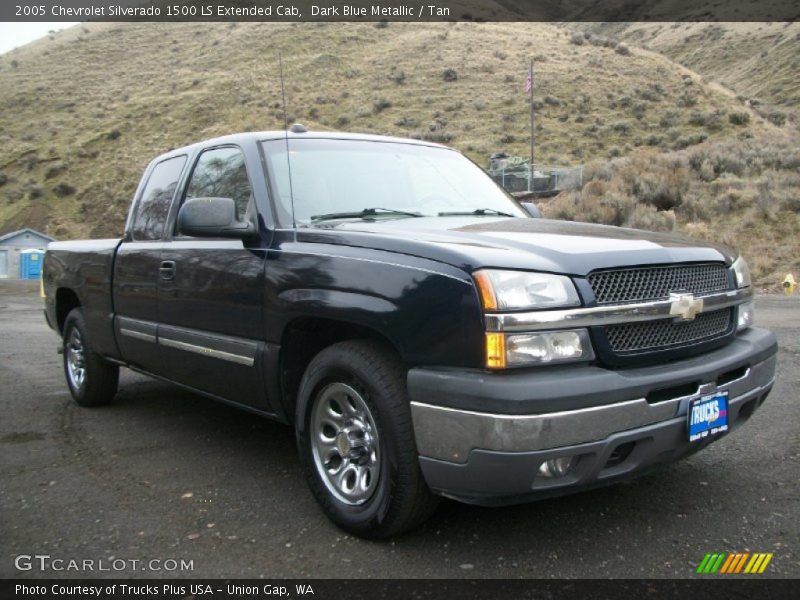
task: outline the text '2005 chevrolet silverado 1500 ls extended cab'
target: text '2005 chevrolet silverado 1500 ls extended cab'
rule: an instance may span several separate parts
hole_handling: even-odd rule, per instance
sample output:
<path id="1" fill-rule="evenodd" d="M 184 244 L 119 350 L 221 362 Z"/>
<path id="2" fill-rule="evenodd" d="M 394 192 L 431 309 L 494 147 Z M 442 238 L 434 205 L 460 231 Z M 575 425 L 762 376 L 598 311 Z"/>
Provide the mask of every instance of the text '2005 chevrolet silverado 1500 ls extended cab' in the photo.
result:
<path id="1" fill-rule="evenodd" d="M 753 292 L 745 260 L 724 247 L 643 231 L 541 219 L 529 214 L 461 153 L 435 144 L 374 136 L 310 133 L 295 127 L 291 132 L 251 133 L 219 138 L 165 153 L 149 164 L 133 200 L 123 239 L 51 243 L 45 258 L 43 279 L 47 322 L 62 336 L 65 375 L 74 400 L 89 407 L 111 401 L 121 365 L 293 425 L 307 482 L 325 513 L 342 528 L 364 537 L 381 538 L 413 528 L 430 514 L 439 495 L 477 504 L 507 504 L 581 490 L 635 476 L 651 467 L 689 455 L 745 422 L 766 398 L 774 382 L 777 343 L 772 333 L 753 327 Z"/>

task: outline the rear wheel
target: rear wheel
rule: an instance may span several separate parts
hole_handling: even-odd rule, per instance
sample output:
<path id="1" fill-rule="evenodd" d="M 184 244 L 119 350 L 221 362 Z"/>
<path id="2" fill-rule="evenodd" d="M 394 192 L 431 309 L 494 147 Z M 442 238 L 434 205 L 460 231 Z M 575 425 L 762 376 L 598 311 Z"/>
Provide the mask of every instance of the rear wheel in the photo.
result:
<path id="1" fill-rule="evenodd" d="M 98 406 L 108 404 L 116 393 L 118 386 L 119 367 L 110 363 L 91 350 L 84 317 L 81 308 L 76 308 L 69 313 L 65 321 L 63 331 L 63 360 L 66 379 L 73 399 L 81 406 Z"/>
<path id="2" fill-rule="evenodd" d="M 296 420 L 298 448 L 308 483 L 316 499 L 328 517 L 346 531 L 365 538 L 381 539 L 407 531 L 421 524 L 435 508 L 438 499 L 428 490 L 419 467 L 409 405 L 405 389 L 405 371 L 399 358 L 389 348 L 379 343 L 365 340 L 338 343 L 324 350 L 314 358 L 304 374 L 299 393 Z"/>

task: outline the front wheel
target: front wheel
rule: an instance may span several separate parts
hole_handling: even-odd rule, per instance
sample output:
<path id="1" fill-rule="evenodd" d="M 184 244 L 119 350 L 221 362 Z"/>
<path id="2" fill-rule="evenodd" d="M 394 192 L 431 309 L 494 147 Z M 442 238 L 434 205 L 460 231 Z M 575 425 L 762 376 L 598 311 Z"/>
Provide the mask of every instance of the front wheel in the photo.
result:
<path id="1" fill-rule="evenodd" d="M 63 359 L 65 375 L 72 396 L 78 405 L 90 407 L 108 404 L 116 393 L 118 386 L 119 367 L 108 362 L 91 350 L 89 338 L 83 313 L 79 307 L 69 313 L 65 321 L 63 331 Z"/>
<path id="2" fill-rule="evenodd" d="M 296 420 L 297 443 L 307 480 L 316 499 L 328 517 L 346 531 L 365 538 L 381 539 L 410 530 L 422 523 L 435 508 L 437 499 L 428 490 L 419 467 L 409 405 L 405 389 L 405 371 L 399 358 L 391 350 L 380 343 L 365 340 L 338 343 L 324 350 L 314 358 L 304 374 L 299 393 Z"/>

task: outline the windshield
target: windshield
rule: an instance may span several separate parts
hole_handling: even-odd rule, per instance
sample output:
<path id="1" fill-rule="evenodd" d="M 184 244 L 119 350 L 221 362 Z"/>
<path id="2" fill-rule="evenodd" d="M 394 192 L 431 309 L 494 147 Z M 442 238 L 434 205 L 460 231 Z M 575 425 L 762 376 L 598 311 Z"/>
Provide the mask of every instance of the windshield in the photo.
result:
<path id="1" fill-rule="evenodd" d="M 498 212 L 521 217 L 528 216 L 487 174 L 461 154 L 449 149 L 395 142 L 324 139 L 290 139 L 291 172 L 291 191 L 294 202 L 296 224 L 310 224 L 313 218 L 341 213 L 357 213 L 376 207 L 389 210 L 373 212 L 369 218 L 411 218 L 406 213 L 417 213 L 422 216 L 437 216 L 441 213 L 472 213 L 489 215 Z M 263 143 L 278 205 L 279 219 L 284 224 L 291 225 L 291 201 L 285 140 L 277 140 Z"/>

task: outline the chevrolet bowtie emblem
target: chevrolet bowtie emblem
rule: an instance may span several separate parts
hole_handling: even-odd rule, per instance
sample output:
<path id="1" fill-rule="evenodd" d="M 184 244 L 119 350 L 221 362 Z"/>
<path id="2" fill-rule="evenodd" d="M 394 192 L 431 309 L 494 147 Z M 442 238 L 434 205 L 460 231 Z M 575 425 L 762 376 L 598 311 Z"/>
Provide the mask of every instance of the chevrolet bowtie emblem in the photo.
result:
<path id="1" fill-rule="evenodd" d="M 695 298 L 692 294 L 670 293 L 670 299 L 671 303 L 670 310 L 670 315 L 674 316 L 679 320 L 688 321 L 694 319 L 698 313 L 702 312 L 704 303 L 703 298 Z"/>

